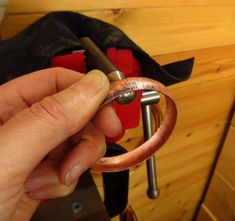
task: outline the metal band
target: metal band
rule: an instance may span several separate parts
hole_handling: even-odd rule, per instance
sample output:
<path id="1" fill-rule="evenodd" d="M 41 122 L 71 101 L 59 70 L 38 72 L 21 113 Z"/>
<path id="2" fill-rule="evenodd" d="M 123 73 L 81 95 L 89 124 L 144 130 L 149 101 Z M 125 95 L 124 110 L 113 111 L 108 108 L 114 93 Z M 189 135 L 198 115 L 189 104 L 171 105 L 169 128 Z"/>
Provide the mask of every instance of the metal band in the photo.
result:
<path id="1" fill-rule="evenodd" d="M 140 90 L 153 90 L 158 92 L 164 95 L 166 99 L 166 110 L 163 122 L 158 129 L 150 139 L 135 149 L 127 153 L 118 156 L 110 157 L 104 157 L 102 158 L 92 166 L 92 168 L 106 172 L 120 171 L 131 167 L 139 164 L 143 161 L 147 159 L 153 154 L 167 141 L 173 130 L 176 124 L 177 112 L 176 106 L 167 89 L 164 85 L 159 82 L 155 81 L 151 79 L 139 77 L 135 77 L 131 78 L 127 78 L 119 81 L 114 82 L 111 84 L 109 93 L 102 106 L 110 102 L 124 93 Z"/>
<path id="2" fill-rule="evenodd" d="M 121 71 L 117 70 L 116 70 L 112 72 L 107 74 L 107 78 L 108 77 L 110 82 L 112 82 L 124 79 L 125 77 L 125 76 Z"/>

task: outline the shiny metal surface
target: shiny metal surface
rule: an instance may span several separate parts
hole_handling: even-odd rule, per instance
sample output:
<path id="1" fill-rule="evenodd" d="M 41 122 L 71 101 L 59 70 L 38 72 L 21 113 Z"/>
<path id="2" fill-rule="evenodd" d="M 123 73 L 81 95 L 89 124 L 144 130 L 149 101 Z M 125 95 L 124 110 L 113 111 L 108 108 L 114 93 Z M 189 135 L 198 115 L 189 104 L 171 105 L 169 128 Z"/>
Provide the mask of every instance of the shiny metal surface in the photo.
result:
<path id="1" fill-rule="evenodd" d="M 125 77 L 124 73 L 118 70 L 111 72 L 107 74 L 107 78 L 108 77 L 110 82 L 114 82 L 115 81 L 124 79 Z"/>
<path id="2" fill-rule="evenodd" d="M 150 199 L 155 199 L 159 198 L 160 194 L 160 191 L 157 184 L 157 177 L 155 159 L 155 155 L 153 155 L 146 161 L 147 169 L 148 185 L 147 194 Z"/>
<path id="3" fill-rule="evenodd" d="M 90 53 L 90 54 L 94 59 L 94 60 L 103 72 L 108 75 L 110 73 L 118 71 L 118 70 L 115 66 L 100 49 L 89 37 L 83 37 L 79 39 L 79 41 L 80 43 L 85 50 Z M 113 73 L 112 78 L 113 79 L 109 81 L 113 82 L 112 81 L 120 80 L 118 76 L 117 79 Z M 122 74 L 124 77 L 122 79 L 126 76 L 122 73 Z"/>
<path id="4" fill-rule="evenodd" d="M 127 92 L 122 94 L 117 98 L 117 102 L 120 104 L 129 104 L 136 98 L 137 94 L 135 91 L 131 91 L 133 92 Z"/>
<path id="5" fill-rule="evenodd" d="M 157 184 L 157 176 L 156 171 L 155 156 L 153 155 L 146 161 L 147 171 L 148 185 L 147 194 L 149 198 L 154 199 L 158 198 L 159 196 L 159 190 Z M 153 133 L 153 126 L 152 128 L 153 123 L 152 116 L 151 105 L 147 104 L 147 103 L 146 99 L 143 105 L 142 103 L 142 117 L 144 133 L 144 140 L 146 141 L 150 139 L 152 137 Z M 151 104 L 154 99 L 154 97 L 157 102 L 159 98 L 158 93 L 151 93 L 152 99 L 149 94 L 148 96 L 150 99 Z"/>
<path id="6" fill-rule="evenodd" d="M 141 104 L 142 106 L 145 105 L 149 105 L 157 103 L 160 99 L 160 93 L 156 91 L 144 91 L 142 94 L 141 100 Z"/>

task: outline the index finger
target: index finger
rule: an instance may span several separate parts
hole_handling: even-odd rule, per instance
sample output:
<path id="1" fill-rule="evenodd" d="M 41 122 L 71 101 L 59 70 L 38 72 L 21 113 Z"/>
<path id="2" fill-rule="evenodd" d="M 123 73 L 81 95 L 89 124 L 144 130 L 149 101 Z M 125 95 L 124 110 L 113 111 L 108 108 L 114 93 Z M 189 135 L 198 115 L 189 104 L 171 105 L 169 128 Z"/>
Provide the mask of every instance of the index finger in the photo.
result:
<path id="1" fill-rule="evenodd" d="M 38 71 L 28 74 L 22 76 L 16 79 L 10 81 L 0 87 L 0 92 L 4 92 L 4 94 L 8 94 L 8 96 L 14 96 L 20 102 L 25 102 L 29 106 L 39 101 L 45 97 L 56 93 L 68 87 L 80 79 L 84 74 L 67 69 L 63 68 L 49 68 L 42 70 Z"/>
<path id="2" fill-rule="evenodd" d="M 29 107 L 35 103 L 41 100 L 45 97 L 49 96 L 61 91 L 70 86 L 79 80 L 84 74 L 72 70 L 56 67 L 58 68 L 50 68 L 34 72 L 20 77 L 16 79 L 10 81 L 0 86 L 0 107 L 1 105 L 0 114 L 0 125 L 4 123 L 9 119 L 18 113 Z M 111 108 L 106 107 L 101 109 L 98 114 L 95 118 L 96 120 L 95 125 L 103 131 L 105 135 L 110 136 L 115 136 L 120 133 L 121 127 L 120 123 L 114 113 L 112 113 Z M 105 123 L 105 118 L 109 119 L 109 124 Z"/>

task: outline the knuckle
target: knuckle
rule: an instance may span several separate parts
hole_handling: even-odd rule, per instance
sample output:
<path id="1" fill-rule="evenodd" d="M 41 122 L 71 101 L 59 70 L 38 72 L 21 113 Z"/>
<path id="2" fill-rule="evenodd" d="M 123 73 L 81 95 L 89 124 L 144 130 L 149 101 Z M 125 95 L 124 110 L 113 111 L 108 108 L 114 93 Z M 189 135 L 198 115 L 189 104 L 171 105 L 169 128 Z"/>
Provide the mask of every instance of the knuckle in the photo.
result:
<path id="1" fill-rule="evenodd" d="M 60 103 L 56 98 L 52 96 L 49 96 L 45 98 L 39 102 L 38 102 L 31 106 L 31 112 L 38 117 L 42 119 L 49 120 L 66 120 L 67 116 L 66 109 L 63 104 Z"/>

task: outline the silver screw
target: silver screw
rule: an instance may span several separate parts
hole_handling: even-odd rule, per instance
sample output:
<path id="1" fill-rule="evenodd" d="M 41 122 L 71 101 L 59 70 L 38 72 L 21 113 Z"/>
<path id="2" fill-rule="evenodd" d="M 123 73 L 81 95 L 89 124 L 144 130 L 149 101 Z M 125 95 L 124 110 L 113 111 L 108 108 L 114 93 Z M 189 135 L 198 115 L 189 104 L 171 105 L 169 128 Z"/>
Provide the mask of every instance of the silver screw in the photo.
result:
<path id="1" fill-rule="evenodd" d="M 72 210 L 73 208 L 74 213 L 78 213 L 79 212 L 83 209 L 83 203 L 79 201 L 75 201 L 72 205 Z"/>
<path id="2" fill-rule="evenodd" d="M 135 99 L 137 95 L 136 91 L 131 91 L 133 92 L 128 92 L 121 95 L 117 98 L 118 103 L 123 104 L 129 104 Z"/>

